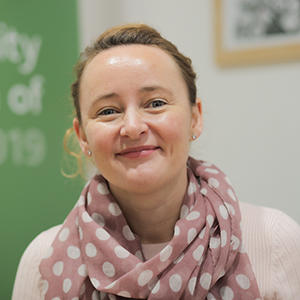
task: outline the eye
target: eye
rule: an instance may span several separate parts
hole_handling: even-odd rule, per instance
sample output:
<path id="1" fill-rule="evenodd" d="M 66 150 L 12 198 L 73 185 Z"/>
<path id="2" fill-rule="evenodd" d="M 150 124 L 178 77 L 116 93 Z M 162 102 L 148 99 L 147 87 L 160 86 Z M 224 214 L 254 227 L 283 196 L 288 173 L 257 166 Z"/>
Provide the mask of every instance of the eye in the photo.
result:
<path id="1" fill-rule="evenodd" d="M 166 101 L 165 101 L 161 99 L 155 99 L 153 100 L 146 105 L 151 108 L 155 108 L 163 106 L 167 104 Z"/>
<path id="2" fill-rule="evenodd" d="M 98 115 L 105 116 L 114 114 L 119 113 L 116 109 L 112 108 L 107 108 L 105 109 L 104 109 L 98 112 Z"/>

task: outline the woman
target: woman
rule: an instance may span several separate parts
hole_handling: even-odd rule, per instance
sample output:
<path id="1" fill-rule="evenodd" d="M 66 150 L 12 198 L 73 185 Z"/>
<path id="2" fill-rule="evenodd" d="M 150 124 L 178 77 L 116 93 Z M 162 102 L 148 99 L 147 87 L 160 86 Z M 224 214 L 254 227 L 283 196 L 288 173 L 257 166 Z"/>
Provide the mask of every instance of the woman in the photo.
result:
<path id="1" fill-rule="evenodd" d="M 33 241 L 24 254 L 19 267 L 12 299 L 126 299 L 278 299 L 296 299 L 300 293 L 300 228 L 293 220 L 276 210 L 239 203 L 227 177 L 216 166 L 188 157 L 190 143 L 201 135 L 202 125 L 201 101 L 196 98 L 195 74 L 190 60 L 178 52 L 177 48 L 153 29 L 145 25 L 127 25 L 113 28 L 103 33 L 92 47 L 86 49 L 77 67 L 77 78 L 71 88 L 76 112 L 73 124 L 82 152 L 89 157 L 99 172 L 85 187 L 77 203 L 63 223 L 42 233 Z"/>

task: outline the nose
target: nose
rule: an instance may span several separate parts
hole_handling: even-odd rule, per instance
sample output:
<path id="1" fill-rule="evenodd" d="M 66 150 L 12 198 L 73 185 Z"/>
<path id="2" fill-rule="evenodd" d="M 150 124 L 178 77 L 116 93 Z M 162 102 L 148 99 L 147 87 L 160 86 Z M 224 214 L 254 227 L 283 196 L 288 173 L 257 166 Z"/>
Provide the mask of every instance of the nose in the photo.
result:
<path id="1" fill-rule="evenodd" d="M 126 137 L 126 136 L 130 138 L 131 139 L 139 139 L 141 135 L 147 132 L 148 128 L 148 127 L 143 117 L 140 112 L 136 109 L 135 108 L 131 108 L 126 111 L 124 115 L 123 123 L 120 131 L 120 135 Z"/>

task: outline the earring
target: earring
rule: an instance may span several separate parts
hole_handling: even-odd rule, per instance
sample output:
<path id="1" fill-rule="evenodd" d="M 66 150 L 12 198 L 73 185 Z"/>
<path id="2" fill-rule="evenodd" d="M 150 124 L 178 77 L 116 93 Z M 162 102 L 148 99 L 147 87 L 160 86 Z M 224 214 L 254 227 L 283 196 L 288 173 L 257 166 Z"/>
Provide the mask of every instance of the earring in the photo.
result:
<path id="1" fill-rule="evenodd" d="M 197 137 L 198 136 L 192 135 L 192 140 L 195 140 Z"/>
<path id="2" fill-rule="evenodd" d="M 90 155 L 91 157 L 92 153 L 89 149 L 87 153 L 89 157 Z"/>

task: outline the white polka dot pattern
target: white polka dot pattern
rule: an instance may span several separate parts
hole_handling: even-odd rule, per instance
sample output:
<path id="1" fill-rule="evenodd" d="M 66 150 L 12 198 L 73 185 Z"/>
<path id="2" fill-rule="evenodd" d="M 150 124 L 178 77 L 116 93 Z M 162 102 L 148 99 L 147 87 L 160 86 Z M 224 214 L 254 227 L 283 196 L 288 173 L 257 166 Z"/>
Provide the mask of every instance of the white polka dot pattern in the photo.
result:
<path id="1" fill-rule="evenodd" d="M 113 216 L 119 216 L 121 213 L 121 211 L 119 207 L 116 203 L 110 203 L 108 207 L 108 209 Z"/>
<path id="2" fill-rule="evenodd" d="M 220 273 L 218 277 L 218 279 L 219 279 L 225 275 L 225 270 L 223 269 Z"/>
<path id="3" fill-rule="evenodd" d="M 92 219 L 100 226 L 103 227 L 105 225 L 105 221 L 103 216 L 101 214 L 97 213 L 93 213 L 92 215 Z"/>
<path id="4" fill-rule="evenodd" d="M 86 211 L 84 211 L 82 215 L 82 220 L 86 223 L 92 222 L 92 219 Z"/>
<path id="5" fill-rule="evenodd" d="M 249 278 L 245 275 L 241 274 L 239 274 L 236 276 L 236 280 L 238 284 L 242 289 L 246 290 L 250 288 L 250 282 Z"/>
<path id="6" fill-rule="evenodd" d="M 208 179 L 208 182 L 209 186 L 216 188 L 220 187 L 219 186 L 219 181 L 215 178 L 212 177 Z"/>
<path id="7" fill-rule="evenodd" d="M 210 162 L 206 161 L 202 161 L 201 163 L 202 167 L 212 167 L 213 164 Z"/>
<path id="8" fill-rule="evenodd" d="M 88 243 L 87 245 L 86 243 L 85 251 L 87 256 L 90 257 L 95 257 L 97 254 L 97 250 L 94 244 L 90 243 Z"/>
<path id="9" fill-rule="evenodd" d="M 145 270 L 141 272 L 138 278 L 138 285 L 140 286 L 144 286 L 151 280 L 153 276 L 153 272 L 150 270 Z"/>
<path id="10" fill-rule="evenodd" d="M 98 192 L 102 195 L 108 195 L 109 193 L 109 191 L 106 184 L 102 182 L 100 182 L 97 186 L 97 188 Z"/>
<path id="11" fill-rule="evenodd" d="M 242 251 L 240 211 L 235 193 L 226 176 L 212 164 L 196 161 L 190 158 L 188 164 L 188 188 L 180 210 L 180 218 L 175 225 L 173 238 L 157 255 L 145 261 L 141 250 L 139 237 L 134 235 L 119 206 L 110 193 L 107 183 L 100 175 L 96 175 L 85 187 L 77 203 L 65 221 L 61 229 L 40 266 L 42 278 L 42 293 L 46 300 L 70 299 L 113 300 L 128 298 L 139 298 L 153 300 L 163 299 L 186 300 L 200 299 L 215 300 L 234 300 L 241 295 L 247 300 L 259 299 L 257 284 L 246 253 Z M 227 264 L 229 259 L 234 267 L 233 271 Z M 226 269 L 231 275 L 227 276 Z"/>
<path id="12" fill-rule="evenodd" d="M 157 281 L 157 282 L 151 292 L 153 294 L 157 294 L 159 292 L 160 288 L 160 281 Z"/>
<path id="13" fill-rule="evenodd" d="M 123 259 L 127 258 L 130 254 L 126 249 L 121 246 L 117 245 L 119 246 L 116 246 L 114 249 L 114 253 L 115 251 L 116 256 L 122 259 Z"/>
<path id="14" fill-rule="evenodd" d="M 113 264 L 109 262 L 106 261 L 106 263 L 105 261 L 102 267 L 103 273 L 108 277 L 114 277 L 115 275 L 115 268 Z"/>
<path id="15" fill-rule="evenodd" d="M 197 235 L 197 231 L 196 228 L 190 228 L 188 232 L 188 234 L 187 241 L 189 245 Z"/>
<path id="16" fill-rule="evenodd" d="M 95 288 L 97 288 L 101 285 L 100 284 L 99 280 L 95 278 L 92 278 L 90 279 L 92 284 Z"/>
<path id="17" fill-rule="evenodd" d="M 118 295 L 123 297 L 130 298 L 131 296 L 131 294 L 127 291 L 122 291 L 118 293 Z"/>
<path id="18" fill-rule="evenodd" d="M 207 300 L 216 300 L 216 299 L 213 294 L 209 293 L 207 295 Z"/>
<path id="19" fill-rule="evenodd" d="M 178 274 L 174 274 L 170 277 L 169 282 L 169 284 L 171 289 L 173 292 L 177 292 L 181 289 L 182 285 L 182 279 L 180 275 Z"/>
<path id="20" fill-rule="evenodd" d="M 84 282 L 80 287 L 79 293 L 81 297 L 86 291 L 86 286 Z"/>
<path id="21" fill-rule="evenodd" d="M 230 287 L 226 286 L 225 286 L 220 289 L 221 299 L 224 300 L 233 300 L 234 298 L 234 293 L 233 291 Z"/>
<path id="22" fill-rule="evenodd" d="M 226 220 L 227 220 L 228 216 L 228 212 L 225 206 L 224 205 L 220 205 L 219 208 L 220 213 L 222 217 Z"/>
<path id="23" fill-rule="evenodd" d="M 122 232 L 125 238 L 129 241 L 133 241 L 135 238 L 129 226 L 127 225 L 125 225 L 122 230 Z"/>
<path id="24" fill-rule="evenodd" d="M 112 288 L 116 285 L 116 281 L 111 282 L 108 286 L 107 284 L 106 289 L 111 289 Z"/>
<path id="25" fill-rule="evenodd" d="M 68 238 L 70 231 L 68 227 L 64 227 L 66 228 L 63 228 L 61 232 L 59 234 L 58 238 L 61 242 L 65 242 Z"/>
<path id="26" fill-rule="evenodd" d="M 233 201 L 237 201 L 233 191 L 231 191 L 233 190 L 229 188 L 227 191 L 228 195 L 230 196 Z"/>
<path id="27" fill-rule="evenodd" d="M 180 229 L 176 224 L 174 230 L 174 235 L 177 236 L 180 234 Z"/>
<path id="28" fill-rule="evenodd" d="M 67 255 L 72 259 L 76 259 L 80 257 L 80 249 L 78 247 L 74 246 L 69 246 L 67 250 Z"/>
<path id="29" fill-rule="evenodd" d="M 172 250 L 173 250 L 172 246 L 168 245 L 160 252 L 160 261 L 163 262 L 167 261 L 171 255 L 172 254 Z"/>
<path id="30" fill-rule="evenodd" d="M 210 215 L 207 215 L 206 219 L 210 227 L 212 226 L 214 221 L 214 217 L 213 216 L 209 214 Z"/>
<path id="31" fill-rule="evenodd" d="M 94 290 L 92 294 L 92 300 L 100 300 L 99 293 L 97 290 Z"/>
<path id="32" fill-rule="evenodd" d="M 189 281 L 188 285 L 188 289 L 191 295 L 195 294 L 194 293 L 195 288 L 197 280 L 197 279 L 196 277 L 192 277 Z"/>
<path id="33" fill-rule="evenodd" d="M 109 239 L 110 237 L 110 235 L 104 230 L 106 229 L 104 229 L 100 227 L 100 229 L 99 227 L 96 231 L 96 235 L 99 240 L 103 240 L 104 241 Z"/>
<path id="34" fill-rule="evenodd" d="M 201 239 L 203 239 L 205 235 L 206 229 L 207 228 L 203 228 L 200 233 L 198 237 Z"/>
<path id="35" fill-rule="evenodd" d="M 81 227 L 79 226 L 78 225 L 79 239 L 82 240 L 83 240 L 83 232 Z"/>
<path id="36" fill-rule="evenodd" d="M 89 206 L 90 205 L 92 201 L 92 197 L 90 192 L 88 192 L 87 197 L 87 201 Z"/>
<path id="37" fill-rule="evenodd" d="M 227 232 L 224 230 L 222 230 L 221 233 L 221 247 L 224 247 L 226 245 L 227 241 Z"/>
<path id="38" fill-rule="evenodd" d="M 203 196 L 207 195 L 207 189 L 203 188 L 200 190 L 200 191 L 202 195 L 205 195 Z"/>
<path id="39" fill-rule="evenodd" d="M 61 275 L 63 271 L 64 263 L 61 261 L 56 262 L 53 266 L 53 274 L 57 276 L 60 276 Z"/>
<path id="40" fill-rule="evenodd" d="M 232 234 L 231 241 L 233 249 L 233 250 L 237 250 L 238 249 L 240 245 L 240 241 L 239 238 L 233 235 Z"/>
<path id="41" fill-rule="evenodd" d="M 210 248 L 215 249 L 219 247 L 220 243 L 220 238 L 216 237 L 212 237 L 210 240 Z"/>
<path id="42" fill-rule="evenodd" d="M 143 255 L 141 251 L 142 250 L 138 250 L 135 252 L 135 256 L 138 258 L 139 258 L 140 261 L 143 261 Z"/>
<path id="43" fill-rule="evenodd" d="M 200 216 L 200 212 L 196 211 L 193 211 L 189 213 L 186 218 L 189 222 L 190 221 L 198 219 Z"/>
<path id="44" fill-rule="evenodd" d="M 189 209 L 184 203 L 181 208 L 180 217 L 181 219 L 186 217 L 187 216 L 189 212 Z"/>
<path id="45" fill-rule="evenodd" d="M 197 188 L 196 190 L 196 186 L 195 183 L 191 182 L 190 183 L 188 187 L 188 195 L 191 195 L 196 192 Z"/>
<path id="46" fill-rule="evenodd" d="M 211 274 L 207 273 L 203 273 L 200 278 L 200 284 L 203 289 L 208 290 L 210 286 L 212 278 Z"/>
<path id="47" fill-rule="evenodd" d="M 204 247 L 203 245 L 199 245 L 193 252 L 193 257 L 197 262 L 201 260 L 199 259 L 201 259 L 204 252 Z"/>
<path id="48" fill-rule="evenodd" d="M 218 170 L 211 168 L 206 168 L 204 171 L 208 173 L 214 174 L 218 174 L 220 172 Z"/>
<path id="49" fill-rule="evenodd" d="M 83 277 L 87 276 L 87 269 L 85 264 L 82 264 L 78 269 L 78 274 Z"/>
<path id="50" fill-rule="evenodd" d="M 230 213 L 233 217 L 235 215 L 235 211 L 234 207 L 226 202 L 224 204 L 229 212 L 230 212 Z"/>
<path id="51" fill-rule="evenodd" d="M 66 278 L 65 280 L 64 278 L 63 285 L 63 289 L 64 293 L 68 293 L 70 291 L 72 284 L 72 282 L 70 278 Z"/>
<path id="52" fill-rule="evenodd" d="M 77 206 L 83 206 L 85 204 L 85 200 L 83 195 L 81 195 L 78 201 Z"/>

